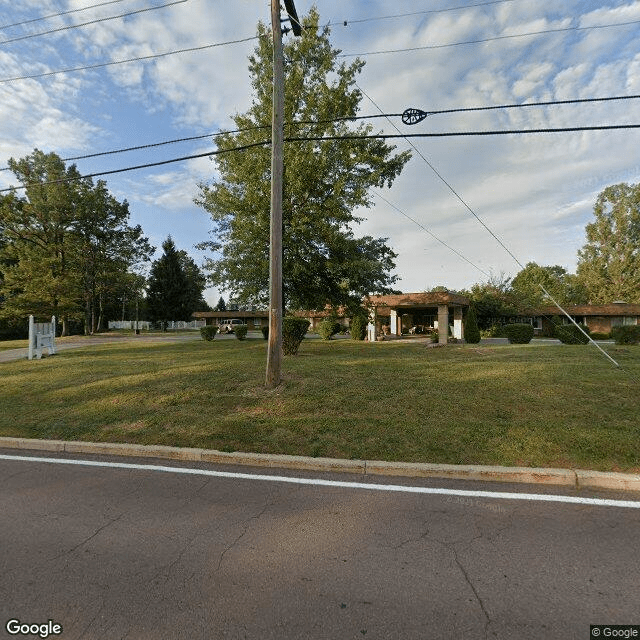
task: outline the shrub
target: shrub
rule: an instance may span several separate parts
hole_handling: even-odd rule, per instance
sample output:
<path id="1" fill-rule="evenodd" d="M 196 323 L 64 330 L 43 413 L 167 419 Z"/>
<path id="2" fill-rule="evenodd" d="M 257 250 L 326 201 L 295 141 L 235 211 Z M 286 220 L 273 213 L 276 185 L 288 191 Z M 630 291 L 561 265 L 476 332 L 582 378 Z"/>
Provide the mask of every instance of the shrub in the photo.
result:
<path id="1" fill-rule="evenodd" d="M 588 344 L 590 339 L 580 331 L 576 325 L 571 324 L 571 325 L 556 326 L 555 331 L 555 337 L 559 339 L 564 344 L 569 344 L 573 345 L 580 344 Z M 581 329 L 589 335 L 589 329 L 584 325 L 578 325 Z"/>
<path id="2" fill-rule="evenodd" d="M 470 305 L 464 325 L 464 338 L 465 342 L 473 344 L 479 343 L 481 338 L 479 329 L 477 324 L 477 320 L 474 308 Z"/>
<path id="3" fill-rule="evenodd" d="M 318 328 L 318 332 L 322 339 L 326 340 L 330 340 L 333 336 L 340 332 L 341 326 L 335 319 L 331 318 L 327 318 L 321 322 Z"/>
<path id="4" fill-rule="evenodd" d="M 303 318 L 291 317 L 285 317 L 283 320 L 283 353 L 286 355 L 295 355 L 310 325 L 309 321 Z"/>
<path id="5" fill-rule="evenodd" d="M 351 339 L 357 340 L 361 341 L 365 339 L 367 331 L 367 318 L 362 315 L 355 315 L 351 320 L 350 329 Z"/>
<path id="6" fill-rule="evenodd" d="M 598 332 L 593 332 L 589 334 L 593 340 L 606 340 L 610 338 L 612 336 L 608 333 Z"/>
<path id="7" fill-rule="evenodd" d="M 201 336 L 203 340 L 210 341 L 214 340 L 214 338 L 219 328 L 215 325 L 206 325 L 200 329 Z"/>
<path id="8" fill-rule="evenodd" d="M 269 327 L 268 325 L 266 326 L 262 326 L 261 329 L 262 334 L 264 339 L 267 340 L 268 340 L 269 332 Z"/>
<path id="9" fill-rule="evenodd" d="M 438 342 L 439 337 L 439 333 L 437 329 L 435 329 L 430 332 L 430 336 L 433 342 Z"/>
<path id="10" fill-rule="evenodd" d="M 234 331 L 235 335 L 238 340 L 242 340 L 246 339 L 248 328 L 249 327 L 246 324 L 240 325 L 235 326 Z"/>
<path id="11" fill-rule="evenodd" d="M 640 343 L 640 325 L 625 325 L 612 328 L 611 337 L 615 340 L 616 344 L 634 345 Z"/>
<path id="12" fill-rule="evenodd" d="M 526 344 L 530 342 L 534 334 L 533 326 L 529 324 L 519 323 L 504 325 L 503 331 L 510 343 L 517 344 Z"/>

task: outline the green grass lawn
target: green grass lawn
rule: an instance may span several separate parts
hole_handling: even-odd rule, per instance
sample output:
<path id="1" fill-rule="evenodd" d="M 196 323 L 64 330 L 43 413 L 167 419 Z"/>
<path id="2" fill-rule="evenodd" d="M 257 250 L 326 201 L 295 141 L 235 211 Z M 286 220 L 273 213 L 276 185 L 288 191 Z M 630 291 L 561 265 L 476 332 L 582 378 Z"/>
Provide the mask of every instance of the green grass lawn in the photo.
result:
<path id="1" fill-rule="evenodd" d="M 17 361 L 0 364 L 0 435 L 55 439 L 126 442 L 343 458 L 469 464 L 568 467 L 639 472 L 640 466 L 640 347 L 606 347 L 627 371 L 617 370 L 591 346 L 543 345 L 429 347 L 401 342 L 359 343 L 349 340 L 304 340 L 297 357 L 286 357 L 283 362 L 284 383 L 274 391 L 264 389 L 266 341 L 255 339 L 142 345 L 128 342 L 74 349 L 37 361 Z"/>

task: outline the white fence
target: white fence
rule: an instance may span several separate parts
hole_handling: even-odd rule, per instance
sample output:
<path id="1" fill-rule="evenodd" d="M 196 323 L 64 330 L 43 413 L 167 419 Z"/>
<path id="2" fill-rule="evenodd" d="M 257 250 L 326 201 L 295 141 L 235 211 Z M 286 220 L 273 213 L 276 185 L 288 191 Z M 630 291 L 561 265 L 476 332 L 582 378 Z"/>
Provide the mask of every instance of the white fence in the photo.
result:
<path id="1" fill-rule="evenodd" d="M 191 329 L 195 330 L 205 326 L 206 322 L 205 320 L 195 320 L 190 322 L 182 321 L 171 321 L 167 323 L 167 330 L 187 330 Z M 108 321 L 108 329 L 119 329 L 134 330 L 136 322 L 134 319 L 133 321 Z M 152 324 L 148 321 L 138 321 L 138 329 L 143 330 L 150 330 Z"/>
<path id="2" fill-rule="evenodd" d="M 108 329 L 121 329 L 134 330 L 135 328 L 136 320 L 132 321 L 108 321 Z M 147 321 L 138 321 L 138 329 L 150 330 L 150 323 Z"/>
<path id="3" fill-rule="evenodd" d="M 34 352 L 37 359 L 42 359 L 42 349 L 47 347 L 49 355 L 53 355 L 56 353 L 55 346 L 56 319 L 53 315 L 50 323 L 35 323 L 33 315 L 29 315 L 29 332 L 28 359 L 33 360 Z"/>

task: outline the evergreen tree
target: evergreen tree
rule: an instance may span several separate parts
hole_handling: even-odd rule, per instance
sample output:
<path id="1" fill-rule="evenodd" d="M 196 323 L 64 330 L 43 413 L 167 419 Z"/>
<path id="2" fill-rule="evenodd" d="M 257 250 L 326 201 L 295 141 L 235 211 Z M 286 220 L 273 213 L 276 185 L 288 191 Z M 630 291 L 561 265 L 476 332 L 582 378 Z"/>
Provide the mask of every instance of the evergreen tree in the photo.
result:
<path id="1" fill-rule="evenodd" d="M 225 301 L 222 295 L 219 299 L 217 304 L 214 310 L 217 311 L 225 311 L 227 310 Z"/>
<path id="2" fill-rule="evenodd" d="M 466 343 L 475 344 L 479 343 L 481 338 L 477 322 L 476 315 L 473 305 L 471 305 L 467 312 L 464 324 L 464 339 Z"/>
<path id="3" fill-rule="evenodd" d="M 283 221 L 283 295 L 289 308 L 324 308 L 325 304 L 353 306 L 367 293 L 388 293 L 397 277 L 391 275 L 396 255 L 386 244 L 387 238 L 355 237 L 351 227 L 362 220 L 354 215 L 354 209 L 371 206 L 370 187 L 390 186 L 411 156 L 409 151 L 393 155 L 394 148 L 377 139 L 338 141 L 296 141 L 285 144 L 284 154 Z M 196 202 L 209 212 L 214 223 L 213 234 L 216 240 L 198 246 L 216 251 L 220 257 L 209 261 L 210 281 L 227 290 L 242 304 L 264 304 L 268 301 L 270 222 L 270 147 L 266 145 L 216 156 L 219 179 L 209 184 L 200 184 L 201 193 Z M 357 115 L 362 93 L 353 85 L 365 62 L 338 63 L 339 50 L 331 48 L 329 27 L 318 27 L 318 12 L 313 8 L 303 21 L 302 35 L 285 42 L 285 121 L 307 123 L 286 125 L 285 136 L 299 137 L 372 134 L 372 126 L 347 124 L 346 120 Z M 249 70 L 254 91 L 253 103 L 247 112 L 233 118 L 241 132 L 226 134 L 217 138 L 218 149 L 223 150 L 264 141 L 270 128 L 272 108 L 272 46 L 268 28 L 261 23 L 258 28 L 259 44 L 249 60 Z"/>
<path id="4" fill-rule="evenodd" d="M 189 321 L 197 306 L 198 298 L 201 298 L 202 288 L 198 291 L 196 296 L 197 287 L 194 283 L 193 274 L 189 274 L 189 267 L 197 267 L 190 258 L 185 260 L 186 253 L 177 250 L 170 235 L 162 244 L 163 254 L 160 258 L 153 262 L 148 280 L 147 297 L 147 303 L 148 313 L 151 320 L 162 324 L 163 330 L 166 330 L 166 322 L 180 320 Z"/>

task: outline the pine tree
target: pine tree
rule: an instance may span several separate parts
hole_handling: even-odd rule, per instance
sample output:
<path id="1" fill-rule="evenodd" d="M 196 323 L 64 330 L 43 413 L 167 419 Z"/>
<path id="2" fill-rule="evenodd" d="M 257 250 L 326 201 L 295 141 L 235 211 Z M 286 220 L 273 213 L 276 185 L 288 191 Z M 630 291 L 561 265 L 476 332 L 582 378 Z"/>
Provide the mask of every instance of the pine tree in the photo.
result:
<path id="1" fill-rule="evenodd" d="M 194 310 L 188 275 L 185 271 L 180 253 L 176 248 L 170 235 L 162 244 L 163 254 L 160 258 L 153 262 L 148 280 L 147 297 L 148 312 L 151 320 L 160 323 L 165 331 L 167 322 L 178 320 L 190 320 Z"/>
<path id="2" fill-rule="evenodd" d="M 480 331 L 478 327 L 475 311 L 473 305 L 471 305 L 467 312 L 464 324 L 464 339 L 466 343 L 475 344 L 479 343 L 481 338 Z"/>

